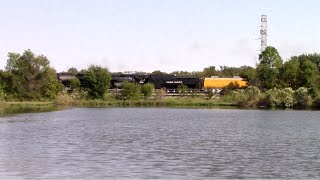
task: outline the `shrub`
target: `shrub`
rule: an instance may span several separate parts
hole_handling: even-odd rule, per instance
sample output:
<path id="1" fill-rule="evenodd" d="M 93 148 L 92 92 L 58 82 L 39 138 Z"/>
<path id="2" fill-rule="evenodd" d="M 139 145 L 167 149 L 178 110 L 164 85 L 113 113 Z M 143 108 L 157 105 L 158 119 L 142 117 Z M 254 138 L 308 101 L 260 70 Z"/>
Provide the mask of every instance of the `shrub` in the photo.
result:
<path id="1" fill-rule="evenodd" d="M 231 92 L 231 95 L 237 103 L 238 104 L 241 106 L 247 106 L 248 104 L 248 98 L 245 94 L 244 90 L 240 89 L 242 90 L 236 90 Z"/>
<path id="2" fill-rule="evenodd" d="M 1 80 L 0 83 L 0 101 L 4 100 L 6 96 L 5 92 L 1 83 Z"/>
<path id="3" fill-rule="evenodd" d="M 264 98 L 262 103 L 269 107 L 290 108 L 292 108 L 294 105 L 294 91 L 290 88 L 280 89 L 274 88 L 265 92 L 265 98 Z"/>
<path id="4" fill-rule="evenodd" d="M 146 83 L 148 84 L 144 84 L 141 88 L 141 91 L 144 97 L 147 98 L 151 97 L 152 94 L 154 90 L 154 85 L 150 83 Z"/>
<path id="5" fill-rule="evenodd" d="M 223 95 L 227 94 L 235 90 L 240 89 L 240 86 L 238 82 L 230 82 L 228 85 L 221 90 L 220 94 Z"/>
<path id="6" fill-rule="evenodd" d="M 84 89 L 75 89 L 70 95 L 73 99 L 78 100 L 88 99 L 88 92 L 83 90 Z"/>
<path id="7" fill-rule="evenodd" d="M 292 88 L 286 88 L 281 90 L 279 96 L 281 100 L 280 100 L 281 102 L 280 107 L 291 108 L 294 106 L 294 90 L 293 92 Z"/>
<path id="8" fill-rule="evenodd" d="M 70 95 L 65 91 L 61 92 L 60 92 L 57 97 L 56 100 L 56 104 L 59 105 L 72 105 L 76 104 L 76 100 Z"/>
<path id="9" fill-rule="evenodd" d="M 80 82 L 78 78 L 73 78 L 71 79 L 70 80 L 70 85 L 72 90 L 76 90 L 79 89 L 80 85 Z"/>
<path id="10" fill-rule="evenodd" d="M 122 99 L 131 100 L 136 100 L 140 99 L 142 95 L 141 92 L 141 86 L 138 84 L 131 83 L 127 82 L 123 82 L 122 87 L 122 91 L 120 92 L 121 96 Z"/>
<path id="11" fill-rule="evenodd" d="M 308 89 L 304 87 L 301 87 L 297 89 L 294 94 L 295 106 L 296 107 L 301 108 L 305 108 L 311 105 L 312 101 L 311 103 L 311 97 L 308 92 Z"/>
<path id="12" fill-rule="evenodd" d="M 276 88 L 272 88 L 274 89 L 271 89 L 265 92 L 264 98 L 261 103 L 269 107 L 276 107 L 279 103 L 277 97 L 278 93 L 279 95 L 279 90 Z"/>
<path id="13" fill-rule="evenodd" d="M 185 93 L 188 91 L 188 87 L 187 86 L 182 84 L 183 85 L 179 85 L 177 89 L 180 94 L 181 95 L 187 94 Z"/>
<path id="14" fill-rule="evenodd" d="M 155 99 L 161 100 L 162 98 L 166 96 L 166 91 L 163 89 L 156 89 L 155 92 Z"/>
<path id="15" fill-rule="evenodd" d="M 240 89 L 231 91 L 227 93 L 227 94 L 223 96 L 224 100 L 228 102 L 236 102 L 239 106 L 252 107 L 256 107 L 258 104 L 259 103 L 261 94 L 259 89 L 257 87 L 253 86 L 250 86 L 245 89 Z"/>
<path id="16" fill-rule="evenodd" d="M 214 95 L 213 91 L 214 90 L 210 89 L 206 92 L 208 93 L 206 94 L 208 99 L 211 99 Z"/>
<path id="17" fill-rule="evenodd" d="M 259 88 L 258 88 L 254 86 L 251 86 L 247 87 L 244 91 L 245 95 L 247 96 L 247 100 L 250 101 L 256 101 L 258 100 L 260 95 L 260 91 Z"/>

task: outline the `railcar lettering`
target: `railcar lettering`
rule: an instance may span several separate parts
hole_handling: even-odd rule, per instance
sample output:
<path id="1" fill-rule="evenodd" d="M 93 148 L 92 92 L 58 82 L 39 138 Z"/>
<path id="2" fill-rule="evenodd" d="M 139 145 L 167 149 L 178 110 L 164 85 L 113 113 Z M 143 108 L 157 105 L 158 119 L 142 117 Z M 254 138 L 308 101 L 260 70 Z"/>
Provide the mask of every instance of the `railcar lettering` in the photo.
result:
<path id="1" fill-rule="evenodd" d="M 167 84 L 182 84 L 182 81 L 166 81 Z"/>

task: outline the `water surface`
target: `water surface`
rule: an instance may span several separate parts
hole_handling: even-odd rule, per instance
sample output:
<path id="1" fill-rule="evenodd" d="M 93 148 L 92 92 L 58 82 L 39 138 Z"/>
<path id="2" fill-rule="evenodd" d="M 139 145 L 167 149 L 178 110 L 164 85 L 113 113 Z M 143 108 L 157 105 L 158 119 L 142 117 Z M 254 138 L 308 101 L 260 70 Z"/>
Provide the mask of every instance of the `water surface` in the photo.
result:
<path id="1" fill-rule="evenodd" d="M 230 178 L 320 178 L 320 112 L 312 111 L 277 111 L 241 110 L 180 109 L 154 108 L 75 108 L 66 110 L 53 112 L 31 113 L 5 116 L 0 118 L 0 178 L 39 179 L 43 178 L 62 179 L 76 178 L 85 179 L 91 178 L 108 179 L 195 179 Z"/>

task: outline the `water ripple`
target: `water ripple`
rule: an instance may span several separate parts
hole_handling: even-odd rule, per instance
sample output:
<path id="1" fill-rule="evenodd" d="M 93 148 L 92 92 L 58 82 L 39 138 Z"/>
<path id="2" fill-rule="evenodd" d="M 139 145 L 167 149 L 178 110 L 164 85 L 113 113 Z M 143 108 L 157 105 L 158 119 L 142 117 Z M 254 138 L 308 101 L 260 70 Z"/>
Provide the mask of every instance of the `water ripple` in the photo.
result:
<path id="1" fill-rule="evenodd" d="M 78 108 L 61 111 L 36 114 L 22 114 L 14 116 L 8 116 L 0 118 L 0 178 L 37 179 L 67 179 L 71 178 L 80 179 L 92 178 L 103 179 L 190 179 L 233 178 L 237 179 L 248 178 L 274 178 L 281 179 L 286 178 L 301 179 L 320 178 L 320 127 L 319 112 L 305 111 L 262 111 L 240 110 L 217 110 L 132 108 L 118 108 L 102 109 L 88 108 Z"/>

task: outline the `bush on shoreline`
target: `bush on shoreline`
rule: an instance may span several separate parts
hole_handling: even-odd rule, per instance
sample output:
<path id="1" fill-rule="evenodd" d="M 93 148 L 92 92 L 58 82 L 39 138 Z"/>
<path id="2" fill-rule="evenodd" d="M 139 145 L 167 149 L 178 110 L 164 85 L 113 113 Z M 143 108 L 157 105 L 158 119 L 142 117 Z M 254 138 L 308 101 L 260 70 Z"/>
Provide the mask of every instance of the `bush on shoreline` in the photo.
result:
<path id="1" fill-rule="evenodd" d="M 275 88 L 262 92 L 256 87 L 250 86 L 243 90 L 241 89 L 232 91 L 225 95 L 223 99 L 228 102 L 235 102 L 241 107 L 246 107 L 255 108 L 259 107 L 264 108 L 287 108 L 304 109 L 308 108 L 315 107 L 315 108 L 320 107 L 320 97 L 314 99 L 312 103 L 312 98 L 307 88 L 301 87 L 294 91 L 292 88 L 288 88 L 280 89 Z"/>

